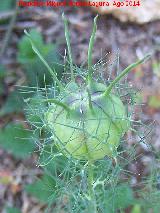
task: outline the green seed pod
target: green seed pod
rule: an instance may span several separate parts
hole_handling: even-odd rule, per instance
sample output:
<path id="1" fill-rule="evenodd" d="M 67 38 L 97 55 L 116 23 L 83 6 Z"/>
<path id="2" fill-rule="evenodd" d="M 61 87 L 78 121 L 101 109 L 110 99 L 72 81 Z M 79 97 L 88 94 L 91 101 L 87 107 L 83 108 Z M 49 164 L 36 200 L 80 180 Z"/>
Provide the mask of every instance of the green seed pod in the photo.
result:
<path id="1" fill-rule="evenodd" d="M 60 152 L 61 152 L 68 157 L 71 156 L 77 159 L 84 160 L 93 161 L 104 158 L 106 156 L 113 157 L 116 151 L 121 139 L 130 127 L 130 120 L 127 115 L 125 107 L 118 95 L 112 93 L 112 90 L 116 83 L 135 67 L 145 61 L 148 57 L 148 55 L 135 63 L 129 66 L 107 86 L 101 83 L 97 83 L 92 76 L 93 71 L 92 68 L 92 53 L 97 25 L 96 24 L 97 16 L 94 20 L 93 32 L 92 33 L 89 45 L 88 56 L 88 75 L 85 83 L 82 88 L 75 83 L 74 74 L 74 67 L 72 61 L 71 50 L 69 38 L 68 25 L 67 20 L 63 17 L 65 28 L 65 33 L 68 49 L 71 74 L 71 82 L 64 87 L 61 82 L 57 79 L 55 74 L 36 48 L 30 37 L 29 36 L 33 49 L 37 54 L 53 76 L 54 80 L 56 81 L 60 91 L 60 94 L 54 99 L 46 99 L 45 102 L 51 102 L 45 116 L 46 125 L 53 136 L 53 139 Z"/>
<path id="2" fill-rule="evenodd" d="M 62 106 L 58 106 L 54 104 L 50 106 L 48 111 L 46 114 L 46 120 L 49 127 L 55 136 L 55 140 L 57 145 L 62 152 L 67 155 L 69 154 L 78 159 L 93 160 L 101 159 L 105 156 L 112 156 L 119 144 L 120 139 L 124 133 L 128 130 L 129 124 L 128 120 L 123 103 L 118 97 L 114 95 L 104 96 L 103 93 L 105 91 L 96 91 L 91 94 L 91 103 L 92 107 L 90 107 L 89 101 L 89 97 L 86 89 L 72 94 L 68 93 L 62 101 L 69 107 L 69 111 L 64 109 Z"/>

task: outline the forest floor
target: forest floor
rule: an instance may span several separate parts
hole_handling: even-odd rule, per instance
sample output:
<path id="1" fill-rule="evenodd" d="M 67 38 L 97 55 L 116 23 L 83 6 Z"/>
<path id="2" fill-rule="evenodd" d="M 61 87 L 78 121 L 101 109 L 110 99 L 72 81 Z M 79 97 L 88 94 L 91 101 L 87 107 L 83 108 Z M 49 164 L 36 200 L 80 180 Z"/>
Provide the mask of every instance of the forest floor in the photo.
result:
<path id="1" fill-rule="evenodd" d="M 98 23 L 98 27 L 93 57 L 95 62 L 107 53 L 105 61 L 109 64 L 103 75 L 107 77 L 111 64 L 114 71 L 118 52 L 120 56 L 120 70 L 148 53 L 152 53 L 151 60 L 135 69 L 129 74 L 128 79 L 131 84 L 140 90 L 141 98 L 143 103 L 141 117 L 144 122 L 155 122 L 153 131 L 151 143 L 155 149 L 160 149 L 160 106 L 155 103 L 150 101 L 151 97 L 155 97 L 160 103 L 160 61 L 158 61 L 160 57 L 160 52 L 158 48 L 160 47 L 160 22 L 158 21 L 142 25 L 138 25 L 133 23 L 122 23 L 110 15 L 104 15 L 99 17 Z M 20 11 L 7 48 L 5 54 L 2 58 L 2 62 L 10 72 L 15 72 L 17 77 L 5 78 L 5 94 L 0 99 L 0 105 L 1 107 L 12 89 L 13 90 L 14 86 L 24 81 L 24 76 L 20 66 L 16 61 L 17 53 L 17 46 L 20 38 L 22 37 L 24 28 L 37 28 L 43 35 L 46 42 L 60 43 L 59 53 L 64 56 L 64 50 L 65 44 L 63 23 L 61 17 L 61 13 L 60 9 L 54 10 L 45 10 L 38 8 L 32 9 L 23 9 Z M 7 203 L 14 206 L 20 207 L 23 213 L 38 213 L 43 212 L 44 205 L 39 203 L 36 199 L 27 195 L 23 188 L 23 184 L 33 183 L 33 177 L 41 174 L 41 169 L 36 167 L 37 158 L 36 154 L 26 160 L 16 160 L 12 155 L 1 149 L 0 150 L 0 177 L 8 177 L 8 184 L 0 184 L 0 212 L 2 211 L 1 207 Z M 91 10 L 79 9 L 78 10 L 66 8 L 65 14 L 70 21 L 71 44 L 73 51 L 74 60 L 78 66 L 86 63 L 88 43 L 92 28 L 92 22 L 95 15 Z M 152 156 L 147 150 L 145 146 L 141 146 L 139 151 L 144 154 L 139 163 L 138 169 L 141 174 L 145 173 L 145 165 L 151 160 Z M 14 115 L 13 114 L 0 118 L 0 128 L 4 127 L 10 120 L 23 120 L 23 114 Z M 0 42 L 2 42 L 8 26 L 5 23 L 0 25 Z"/>

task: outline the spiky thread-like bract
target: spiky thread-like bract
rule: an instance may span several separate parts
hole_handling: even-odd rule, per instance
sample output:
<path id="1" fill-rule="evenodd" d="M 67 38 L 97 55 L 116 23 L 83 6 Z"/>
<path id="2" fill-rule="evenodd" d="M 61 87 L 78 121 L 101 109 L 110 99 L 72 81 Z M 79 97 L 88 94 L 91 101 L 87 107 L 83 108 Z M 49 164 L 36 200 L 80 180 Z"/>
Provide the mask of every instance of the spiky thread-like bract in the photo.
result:
<path id="1" fill-rule="evenodd" d="M 126 133 L 130 126 L 130 119 L 127 115 L 125 106 L 117 94 L 113 94 L 112 90 L 117 83 L 129 72 L 138 65 L 144 62 L 149 56 L 148 55 L 135 63 L 130 65 L 124 70 L 107 86 L 102 83 L 96 82 L 93 77 L 92 56 L 93 48 L 97 26 L 96 23 L 98 15 L 95 17 L 94 22 L 93 31 L 90 40 L 88 54 L 88 76 L 86 77 L 84 85 L 80 87 L 75 81 L 74 72 L 74 68 L 72 59 L 69 34 L 68 27 L 68 23 L 63 14 L 63 18 L 65 27 L 65 33 L 68 49 L 71 73 L 71 81 L 65 87 L 57 78 L 54 71 L 49 66 L 35 46 L 29 34 L 25 32 L 28 36 L 31 42 L 33 50 L 39 57 L 52 75 L 54 80 L 57 84 L 59 89 L 59 95 L 53 99 L 45 99 L 46 102 L 50 103 L 47 111 L 44 116 L 45 117 L 46 125 L 52 134 L 53 135 L 53 139 L 59 149 L 64 155 L 73 157 L 82 160 L 89 160 L 93 161 L 104 158 L 106 156 L 113 157 L 116 151 L 122 136 Z"/>
<path id="2" fill-rule="evenodd" d="M 98 16 L 95 16 L 92 34 L 90 39 L 88 51 L 88 68 L 85 72 L 85 77 L 81 76 L 84 80 L 83 84 L 79 84 L 75 81 L 77 73 L 74 71 L 78 71 L 77 67 L 73 65 L 69 33 L 68 28 L 68 23 L 63 14 L 63 18 L 65 27 L 65 35 L 67 44 L 71 77 L 69 81 L 66 84 L 58 79 L 55 73 L 42 56 L 41 52 L 36 47 L 30 35 L 25 31 L 31 43 L 33 50 L 39 57 L 50 73 L 56 86 L 54 98 L 48 97 L 36 100 L 40 103 L 46 102 L 48 105 L 42 113 L 45 127 L 50 131 L 52 141 L 51 144 L 55 145 L 58 149 L 58 153 L 55 153 L 55 157 L 60 156 L 59 154 L 63 155 L 74 161 L 77 166 L 76 161 L 81 162 L 85 164 L 83 169 L 80 172 L 87 170 L 87 177 L 85 180 L 87 183 L 87 188 L 82 194 L 80 189 L 79 189 L 77 201 L 81 198 L 88 206 L 85 205 L 85 212 L 90 213 L 96 213 L 99 206 L 97 199 L 97 195 L 95 192 L 95 171 L 94 167 L 97 162 L 101 164 L 100 160 L 106 156 L 111 157 L 115 157 L 121 139 L 131 126 L 131 121 L 130 116 L 126 111 L 126 107 L 118 93 L 112 91 L 119 81 L 134 68 L 149 58 L 149 54 L 142 59 L 130 65 L 125 69 L 108 85 L 94 79 L 93 73 L 94 71 L 92 63 L 92 55 L 97 25 L 96 23 Z M 77 176 L 75 176 L 76 184 L 77 186 Z M 52 155 L 48 158 L 52 160 Z M 116 166 L 115 170 L 120 167 Z M 108 211 L 105 208 L 105 213 Z M 99 176 L 97 180 L 99 182 Z"/>

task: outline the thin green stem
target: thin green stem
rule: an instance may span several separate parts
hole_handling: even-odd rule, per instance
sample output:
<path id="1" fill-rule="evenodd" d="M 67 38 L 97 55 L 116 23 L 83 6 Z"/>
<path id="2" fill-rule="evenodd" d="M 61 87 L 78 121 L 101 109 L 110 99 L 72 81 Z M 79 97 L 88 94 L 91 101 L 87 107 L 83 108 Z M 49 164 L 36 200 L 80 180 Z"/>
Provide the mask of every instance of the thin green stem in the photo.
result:
<path id="1" fill-rule="evenodd" d="M 89 89 L 87 89 L 88 97 L 89 107 L 92 113 L 94 114 L 94 111 L 92 103 L 91 96 Z"/>
<path id="2" fill-rule="evenodd" d="M 64 103 L 55 99 L 41 99 L 40 101 L 42 101 L 42 102 L 49 102 L 49 103 L 54 103 L 55 105 L 61 106 L 62 108 L 64 108 L 64 110 L 66 110 L 69 113 L 72 110 Z M 39 100 L 38 101 L 39 101 Z"/>
<path id="3" fill-rule="evenodd" d="M 89 85 L 92 81 L 92 75 L 93 71 L 92 66 L 92 55 L 94 44 L 96 31 L 97 29 L 97 22 L 98 14 L 94 19 L 94 23 L 92 33 L 90 39 L 88 51 L 88 77 Z"/>
<path id="4" fill-rule="evenodd" d="M 89 206 L 89 213 L 97 213 L 97 211 L 96 200 L 94 191 L 93 187 L 94 177 L 93 169 L 93 165 L 92 161 L 89 160 L 88 163 L 88 189 L 90 201 Z"/>
<path id="5" fill-rule="evenodd" d="M 118 82 L 127 74 L 134 68 L 140 64 L 144 63 L 146 60 L 150 58 L 150 54 L 146 55 L 143 59 L 139 60 L 136 62 L 130 65 L 119 74 L 113 81 L 114 82 L 111 82 L 109 86 L 108 86 L 106 90 L 103 94 L 104 96 L 108 96 L 113 88 L 117 82 Z"/>
<path id="6" fill-rule="evenodd" d="M 70 37 L 68 27 L 68 22 L 64 15 L 64 12 L 62 15 L 62 18 L 64 22 L 65 31 L 65 35 L 68 51 L 69 59 L 71 74 L 71 80 L 74 81 L 75 81 L 74 76 L 74 69 L 72 57 L 71 48 L 70 41 Z"/>
<path id="7" fill-rule="evenodd" d="M 24 32 L 27 36 L 29 39 L 32 46 L 33 51 L 36 53 L 39 58 L 43 63 L 46 67 L 52 76 L 54 80 L 57 84 L 60 90 L 63 91 L 64 89 L 63 85 L 62 84 L 58 79 L 55 73 L 56 73 L 55 69 L 53 67 L 53 71 L 52 69 L 47 62 L 43 57 L 39 51 L 36 47 L 33 40 L 32 39 L 29 33 L 25 30 L 24 31 Z"/>

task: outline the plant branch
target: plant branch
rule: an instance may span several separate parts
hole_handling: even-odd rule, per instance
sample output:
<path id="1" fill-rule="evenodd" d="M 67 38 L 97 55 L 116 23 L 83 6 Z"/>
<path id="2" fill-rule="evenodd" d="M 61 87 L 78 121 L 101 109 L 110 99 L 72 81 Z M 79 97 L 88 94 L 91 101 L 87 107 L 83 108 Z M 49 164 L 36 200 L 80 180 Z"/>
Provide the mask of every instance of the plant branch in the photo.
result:
<path id="1" fill-rule="evenodd" d="M 94 115 L 94 111 L 92 103 L 91 95 L 89 89 L 87 89 L 88 99 L 89 104 L 89 108 Z"/>
<path id="2" fill-rule="evenodd" d="M 56 105 L 60 106 L 65 110 L 68 112 L 72 111 L 71 110 L 66 104 L 58 100 L 54 99 L 39 99 L 41 100 L 37 99 L 39 100 L 35 99 L 36 100 L 39 102 L 42 101 L 40 102 L 54 103 Z"/>
<path id="3" fill-rule="evenodd" d="M 68 50 L 69 58 L 70 67 L 71 71 L 71 80 L 74 81 L 75 80 L 74 77 L 74 70 L 72 56 L 71 50 L 70 39 L 68 27 L 68 22 L 64 15 L 64 12 L 62 15 L 62 18 L 64 22 L 65 32 L 65 36 Z"/>
<path id="4" fill-rule="evenodd" d="M 33 50 L 43 63 L 45 65 L 52 76 L 54 80 L 57 84 L 60 90 L 63 91 L 64 89 L 63 85 L 62 84 L 58 79 L 55 73 L 56 73 L 55 69 L 53 67 L 53 71 L 52 69 L 47 62 L 43 57 L 39 51 L 36 47 L 33 40 L 32 39 L 29 33 L 25 30 L 24 31 L 24 32 L 27 36 L 29 39 L 32 46 L 32 48 Z"/>
<path id="5" fill-rule="evenodd" d="M 95 38 L 95 36 L 97 28 L 97 22 L 96 24 L 98 16 L 98 14 L 94 19 L 94 23 L 92 33 L 90 39 L 88 51 L 88 80 L 90 84 L 92 81 L 92 75 L 93 71 L 92 66 L 92 55 L 93 49 Z"/>
<path id="6" fill-rule="evenodd" d="M 103 95 L 106 96 L 108 96 L 113 88 L 117 82 L 118 82 L 127 74 L 134 68 L 139 65 L 143 63 L 148 59 L 149 59 L 151 55 L 149 54 L 147 55 L 143 58 L 144 59 L 139 60 L 136 62 L 130 65 L 120 73 L 121 74 L 117 76 L 110 84 L 107 88 Z"/>

